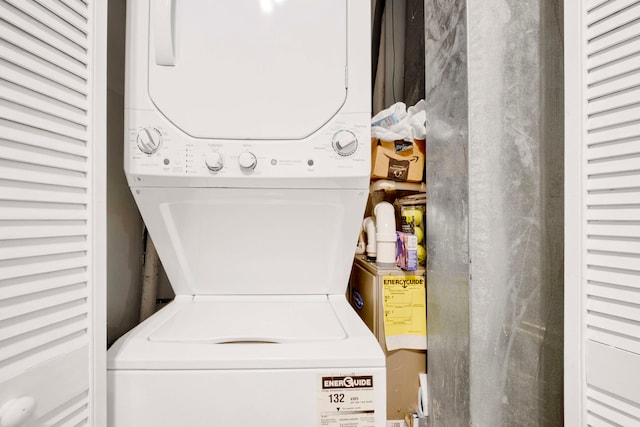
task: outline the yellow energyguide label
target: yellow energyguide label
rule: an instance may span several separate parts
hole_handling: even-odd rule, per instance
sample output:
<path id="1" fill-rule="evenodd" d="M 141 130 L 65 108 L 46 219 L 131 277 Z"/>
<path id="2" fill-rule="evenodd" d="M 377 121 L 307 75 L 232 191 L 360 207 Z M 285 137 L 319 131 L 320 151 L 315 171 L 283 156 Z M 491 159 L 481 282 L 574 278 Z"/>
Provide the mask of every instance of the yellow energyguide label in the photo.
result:
<path id="1" fill-rule="evenodd" d="M 384 321 L 385 337 L 402 335 L 407 336 L 426 336 L 427 332 L 426 311 L 426 295 L 425 278 L 422 276 L 383 276 L 383 299 Z"/>

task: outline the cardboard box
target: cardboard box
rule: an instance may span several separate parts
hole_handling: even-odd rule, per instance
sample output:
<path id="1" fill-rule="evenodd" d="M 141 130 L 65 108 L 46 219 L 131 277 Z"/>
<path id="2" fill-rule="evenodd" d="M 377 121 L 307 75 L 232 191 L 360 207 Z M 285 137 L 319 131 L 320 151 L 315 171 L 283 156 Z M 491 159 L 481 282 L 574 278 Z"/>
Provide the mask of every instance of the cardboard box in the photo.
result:
<path id="1" fill-rule="evenodd" d="M 372 138 L 372 166 L 371 177 L 390 179 L 396 181 L 421 182 L 423 174 L 425 162 L 425 140 L 416 140 L 412 143 L 400 140 L 398 141 L 385 141 Z"/>

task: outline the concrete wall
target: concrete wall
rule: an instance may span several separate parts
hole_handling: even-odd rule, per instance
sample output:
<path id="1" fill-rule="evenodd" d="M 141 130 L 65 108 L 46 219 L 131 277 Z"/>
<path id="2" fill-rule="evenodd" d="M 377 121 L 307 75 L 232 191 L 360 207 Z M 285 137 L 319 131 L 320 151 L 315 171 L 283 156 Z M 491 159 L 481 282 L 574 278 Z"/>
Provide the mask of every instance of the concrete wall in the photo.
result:
<path id="1" fill-rule="evenodd" d="M 562 426 L 563 266 L 563 219 L 562 1 L 542 0 L 523 2 L 516 0 L 446 0 L 426 5 L 426 77 L 430 127 L 427 146 L 428 218 L 428 280 L 429 366 L 432 426 Z"/>

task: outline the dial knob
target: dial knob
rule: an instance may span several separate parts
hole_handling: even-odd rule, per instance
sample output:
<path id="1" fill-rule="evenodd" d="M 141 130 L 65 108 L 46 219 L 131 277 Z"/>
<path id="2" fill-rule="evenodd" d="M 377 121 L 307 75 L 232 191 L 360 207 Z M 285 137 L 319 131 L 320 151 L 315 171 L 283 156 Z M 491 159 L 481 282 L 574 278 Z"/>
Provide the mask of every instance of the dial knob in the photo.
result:
<path id="1" fill-rule="evenodd" d="M 137 145 L 140 150 L 144 153 L 149 155 L 155 153 L 160 148 L 162 141 L 162 136 L 161 132 L 157 129 L 152 127 L 147 127 L 139 131 L 137 137 Z"/>
<path id="2" fill-rule="evenodd" d="M 356 135 L 352 132 L 348 130 L 340 130 L 333 135 L 332 142 L 332 146 L 335 152 L 342 156 L 349 156 L 355 153 L 358 146 L 358 141 Z"/>
<path id="3" fill-rule="evenodd" d="M 243 170 L 248 171 L 255 169 L 255 168 L 257 164 L 257 159 L 255 155 L 253 153 L 249 152 L 244 152 L 239 155 L 238 160 L 240 166 Z"/>
<path id="4" fill-rule="evenodd" d="M 220 171 L 224 166 L 224 160 L 221 154 L 217 152 L 212 152 L 207 155 L 205 159 L 205 163 L 208 169 L 215 172 Z"/>

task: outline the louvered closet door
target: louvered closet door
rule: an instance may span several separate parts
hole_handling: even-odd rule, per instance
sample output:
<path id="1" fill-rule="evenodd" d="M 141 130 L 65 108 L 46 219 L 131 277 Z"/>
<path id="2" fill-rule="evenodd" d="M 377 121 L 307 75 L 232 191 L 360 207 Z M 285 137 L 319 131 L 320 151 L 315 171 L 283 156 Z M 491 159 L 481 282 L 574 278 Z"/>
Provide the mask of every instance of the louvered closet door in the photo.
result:
<path id="1" fill-rule="evenodd" d="M 31 419 L 17 426 L 102 426 L 104 387 L 101 370 L 104 350 L 103 292 L 104 288 L 104 118 L 106 31 L 106 2 L 101 0 L 0 0 L 0 407 L 15 399 L 32 396 L 36 405 Z M 0 426 L 12 416 L 7 405 L 0 409 Z"/>
<path id="2" fill-rule="evenodd" d="M 566 139 L 566 274 L 565 289 L 566 305 L 565 398 L 567 425 L 612 426 L 640 426 L 640 0 L 567 0 L 565 4 Z"/>

